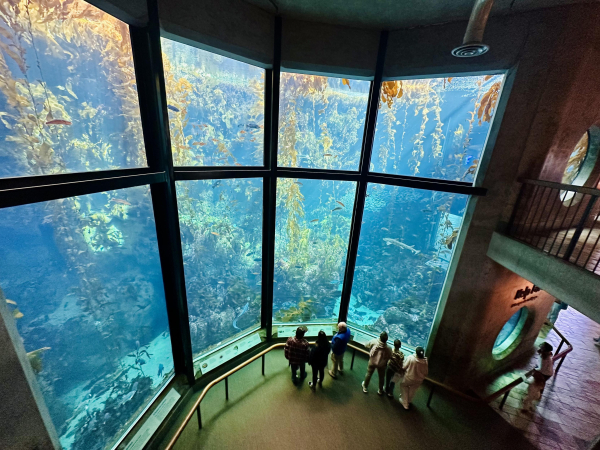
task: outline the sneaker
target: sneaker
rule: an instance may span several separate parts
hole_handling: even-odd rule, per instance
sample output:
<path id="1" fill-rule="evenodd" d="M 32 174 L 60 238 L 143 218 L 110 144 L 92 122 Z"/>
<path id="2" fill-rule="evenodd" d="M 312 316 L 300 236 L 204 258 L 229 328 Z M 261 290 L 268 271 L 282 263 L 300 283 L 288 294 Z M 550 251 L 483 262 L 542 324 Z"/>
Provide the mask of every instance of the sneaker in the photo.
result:
<path id="1" fill-rule="evenodd" d="M 600 342 L 600 336 L 596 338 L 594 338 L 592 339 L 596 342 Z"/>
<path id="2" fill-rule="evenodd" d="M 387 393 L 387 395 L 389 398 L 393 398 L 393 393 Z"/>
<path id="3" fill-rule="evenodd" d="M 364 384 L 364 380 L 361 384 L 362 385 L 362 389 L 364 393 L 368 393 L 368 391 Z"/>
<path id="4" fill-rule="evenodd" d="M 296 384 L 297 383 L 297 379 L 298 378 L 294 377 L 292 379 L 293 384 Z"/>
<path id="5" fill-rule="evenodd" d="M 341 374 L 345 373 L 344 372 L 344 370 L 342 369 L 338 369 L 338 372 Z"/>
<path id="6" fill-rule="evenodd" d="M 381 395 L 379 396 L 383 395 L 383 391 L 380 389 L 378 389 L 377 393 L 379 394 L 377 395 Z"/>
<path id="7" fill-rule="evenodd" d="M 338 377 L 330 370 L 328 372 L 331 377 L 335 379 L 336 378 Z"/>
<path id="8" fill-rule="evenodd" d="M 402 405 L 403 406 L 405 410 L 409 410 L 409 405 L 405 405 L 403 402 Z"/>
<path id="9" fill-rule="evenodd" d="M 315 390 L 315 386 L 311 380 L 310 382 L 308 382 L 309 387 L 313 390 Z"/>

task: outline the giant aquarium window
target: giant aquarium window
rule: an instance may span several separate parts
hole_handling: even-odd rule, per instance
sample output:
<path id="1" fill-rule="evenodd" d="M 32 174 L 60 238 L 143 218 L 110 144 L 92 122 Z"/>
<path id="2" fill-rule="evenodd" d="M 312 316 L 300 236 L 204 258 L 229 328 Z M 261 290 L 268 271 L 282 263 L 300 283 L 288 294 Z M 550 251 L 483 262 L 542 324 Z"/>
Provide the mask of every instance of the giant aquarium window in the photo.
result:
<path id="1" fill-rule="evenodd" d="M 386 81 L 382 83 L 381 95 L 374 139 L 371 170 L 377 172 L 458 181 L 472 182 L 475 177 L 501 93 L 503 75 L 485 75 L 479 76 Z"/>
<path id="2" fill-rule="evenodd" d="M 335 322 L 338 318 L 341 294 L 354 200 L 356 191 L 356 182 L 347 181 L 309 180 L 303 179 L 281 178 L 277 180 L 277 197 L 273 309 L 275 323 L 323 322 Z"/>
<path id="3" fill-rule="evenodd" d="M 279 114 L 279 133 L 278 166 L 290 167 L 351 170 L 358 170 L 370 86 L 370 82 L 357 80 L 291 73 L 281 73 L 281 80 Z"/>
<path id="4" fill-rule="evenodd" d="M 21 338 L 64 449 L 105 448 L 113 445 L 166 382 L 173 370 L 173 360 L 152 206 L 148 186 L 137 187 L 8 208 L 0 210 L 0 296 L 12 311 Z"/>
<path id="5" fill-rule="evenodd" d="M 145 166 L 146 162 L 137 91 L 128 26 L 97 8 L 81 0 L 5 1 L 0 10 L 0 139 L 2 143 L 0 151 L 0 177 L 53 174 Z"/>
<path id="6" fill-rule="evenodd" d="M 260 326 L 262 261 L 262 205 L 263 187 L 261 178 L 240 179 L 177 181 L 177 197 L 183 252 L 191 337 L 194 356 L 198 356 L 210 348 L 238 335 L 251 328 Z"/>
<path id="7" fill-rule="evenodd" d="M 263 140 L 264 136 L 264 84 L 265 70 L 254 66 L 167 39 L 161 38 L 173 159 L 174 166 L 261 166 L 264 162 Z"/>
<path id="8" fill-rule="evenodd" d="M 369 184 L 366 199 L 347 321 L 370 332 L 388 331 L 391 339 L 397 338 L 413 347 L 426 345 L 450 262 L 454 251 L 469 196 L 464 195 L 374 184 Z"/>

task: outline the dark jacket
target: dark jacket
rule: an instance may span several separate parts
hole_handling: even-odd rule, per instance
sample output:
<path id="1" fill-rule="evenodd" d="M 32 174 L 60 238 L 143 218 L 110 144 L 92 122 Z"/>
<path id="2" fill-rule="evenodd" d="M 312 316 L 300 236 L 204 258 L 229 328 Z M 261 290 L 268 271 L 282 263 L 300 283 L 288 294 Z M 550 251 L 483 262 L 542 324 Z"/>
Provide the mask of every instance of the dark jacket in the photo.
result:
<path id="1" fill-rule="evenodd" d="M 331 348 L 331 346 L 328 341 L 326 344 L 320 345 L 316 345 L 312 348 L 309 356 L 308 363 L 310 365 L 314 368 L 323 368 L 327 366 L 328 358 Z"/>
<path id="2" fill-rule="evenodd" d="M 344 333 L 338 333 L 333 337 L 332 342 L 332 352 L 338 356 L 343 354 L 346 350 L 347 345 L 350 339 L 351 333 L 350 329 L 348 327 Z"/>

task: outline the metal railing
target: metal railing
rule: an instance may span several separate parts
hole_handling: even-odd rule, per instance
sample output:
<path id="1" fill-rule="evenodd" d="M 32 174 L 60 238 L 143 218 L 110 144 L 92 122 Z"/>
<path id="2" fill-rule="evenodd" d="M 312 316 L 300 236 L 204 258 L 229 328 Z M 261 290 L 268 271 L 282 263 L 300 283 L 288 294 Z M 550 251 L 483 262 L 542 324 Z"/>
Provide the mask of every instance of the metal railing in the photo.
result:
<path id="1" fill-rule="evenodd" d="M 164 450 L 171 450 L 192 418 L 195 412 L 197 413 L 198 427 L 202 430 L 201 407 L 201 403 L 206 396 L 209 390 L 221 381 L 225 380 L 225 392 L 226 400 L 229 400 L 229 392 L 228 377 L 241 369 L 260 358 L 262 359 L 262 375 L 265 376 L 265 355 L 274 349 L 283 348 L 286 343 L 276 343 L 262 351 L 210 382 L 203 390 L 192 406 L 182 422 L 169 442 L 166 446 Z M 458 396 L 473 401 L 480 401 L 480 400 L 456 390 L 433 379 L 425 378 L 429 383 L 433 384 L 427 403 L 428 408 L 430 405 L 432 396 L 436 387 L 439 387 Z M 355 356 L 357 352 L 369 355 L 369 352 L 352 344 L 347 345 L 353 349 L 353 353 L 351 365 L 351 371 L 353 368 Z"/>
<path id="2" fill-rule="evenodd" d="M 482 400 L 488 404 L 503 395 L 503 397 L 498 408 L 502 410 L 507 399 L 512 389 L 524 382 L 530 377 L 532 376 L 535 369 L 531 369 L 531 370 L 499 390 Z M 555 354 L 552 358 L 553 362 L 560 361 L 553 374 L 556 375 L 560 369 L 568 353 L 570 353 L 573 349 L 572 345 L 556 327 L 553 324 L 551 329 L 561 338 L 560 343 L 557 348 Z M 561 352 L 561 350 L 564 344 L 567 344 L 567 348 Z"/>
<path id="3" fill-rule="evenodd" d="M 592 272 L 600 274 L 600 201 L 600 190 L 537 180 L 521 180 L 522 186 L 506 234 L 516 239 L 529 244 L 551 255 L 562 259 Z"/>

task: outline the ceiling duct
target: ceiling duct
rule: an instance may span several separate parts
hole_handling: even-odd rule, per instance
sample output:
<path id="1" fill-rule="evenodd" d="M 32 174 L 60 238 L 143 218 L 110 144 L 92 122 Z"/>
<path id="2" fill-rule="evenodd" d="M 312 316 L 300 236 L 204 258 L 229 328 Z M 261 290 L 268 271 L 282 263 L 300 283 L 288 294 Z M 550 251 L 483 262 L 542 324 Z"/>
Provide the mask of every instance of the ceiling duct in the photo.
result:
<path id="1" fill-rule="evenodd" d="M 456 57 L 466 58 L 479 56 L 484 54 L 489 50 L 489 46 L 482 42 L 485 28 L 494 0 L 475 0 L 475 1 L 463 40 L 463 44 L 452 50 L 452 55 Z"/>

